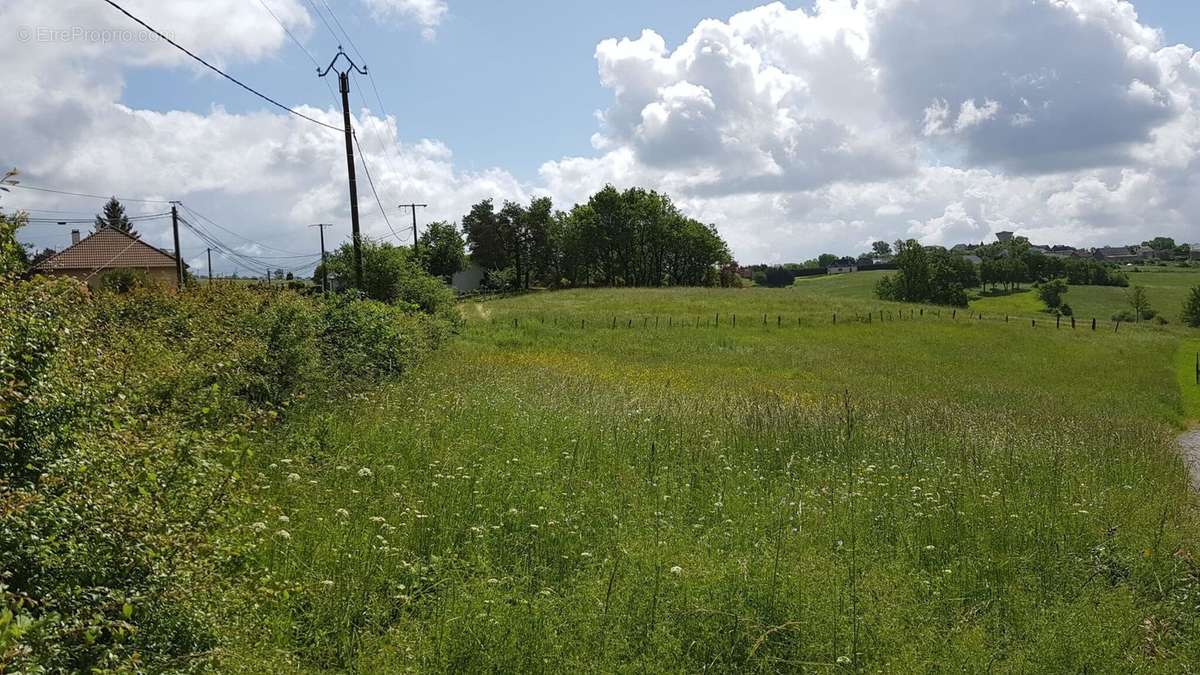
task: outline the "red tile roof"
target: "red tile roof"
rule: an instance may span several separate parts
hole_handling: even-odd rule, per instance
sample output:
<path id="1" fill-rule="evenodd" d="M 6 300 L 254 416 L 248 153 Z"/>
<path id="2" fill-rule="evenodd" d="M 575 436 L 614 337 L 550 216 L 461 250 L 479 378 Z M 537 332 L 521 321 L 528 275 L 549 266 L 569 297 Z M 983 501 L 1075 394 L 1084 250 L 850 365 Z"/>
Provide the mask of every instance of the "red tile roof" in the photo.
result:
<path id="1" fill-rule="evenodd" d="M 104 228 L 36 265 L 33 270 L 47 272 L 77 270 L 95 271 L 105 269 L 128 268 L 174 268 L 176 264 L 174 256 L 144 242 L 137 237 L 116 229 Z"/>

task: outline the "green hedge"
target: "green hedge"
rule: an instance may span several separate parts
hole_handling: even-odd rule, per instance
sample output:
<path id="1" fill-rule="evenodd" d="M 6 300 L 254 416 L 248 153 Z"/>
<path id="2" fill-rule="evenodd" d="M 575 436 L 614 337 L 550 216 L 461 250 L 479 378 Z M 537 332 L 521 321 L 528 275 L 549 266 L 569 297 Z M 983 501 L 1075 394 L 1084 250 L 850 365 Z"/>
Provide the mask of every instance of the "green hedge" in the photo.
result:
<path id="1" fill-rule="evenodd" d="M 200 286 L 180 294 L 151 287 L 95 295 L 71 280 L 38 278 L 19 282 L 0 280 L 0 671 L 173 670 L 203 667 L 216 647 L 213 626 L 221 620 L 222 608 L 205 606 L 193 589 L 235 584 L 244 565 L 242 552 L 208 535 L 219 527 L 244 477 L 239 473 L 261 434 L 298 402 L 398 375 L 440 345 L 456 328 L 454 319 L 346 297 L 312 298 L 286 291 L 264 292 L 233 285 Z"/>

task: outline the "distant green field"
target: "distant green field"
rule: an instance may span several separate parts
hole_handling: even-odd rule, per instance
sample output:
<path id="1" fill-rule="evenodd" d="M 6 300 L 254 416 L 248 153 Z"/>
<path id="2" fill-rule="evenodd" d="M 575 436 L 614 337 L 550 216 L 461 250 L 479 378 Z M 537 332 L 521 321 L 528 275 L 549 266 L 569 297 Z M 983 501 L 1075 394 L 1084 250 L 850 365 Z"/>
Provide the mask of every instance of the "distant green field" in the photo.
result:
<path id="1" fill-rule="evenodd" d="M 1183 269 L 1159 267 L 1148 267 L 1143 271 L 1129 273 L 1131 285 L 1145 286 L 1152 307 L 1170 321 L 1176 323 L 1189 289 L 1200 284 L 1200 268 Z M 1064 298 L 1081 321 L 1093 318 L 1108 322 L 1114 313 L 1129 309 L 1124 287 L 1072 286 Z M 821 293 L 831 300 L 847 300 L 856 299 L 868 304 L 873 300 L 875 283 L 887 272 L 865 272 L 846 275 L 798 278 L 795 287 L 802 289 L 820 289 Z M 1026 318 L 1044 316 L 1044 305 L 1037 296 L 1036 289 L 1026 287 L 1021 290 L 1005 295 L 987 295 L 971 301 L 970 309 L 987 317 L 1009 315 Z"/>
<path id="2" fill-rule="evenodd" d="M 273 591 L 242 602 L 243 643 L 232 645 L 230 668 L 246 670 L 412 672 L 797 672 L 802 670 L 893 672 L 1187 672 L 1199 669 L 1200 523 L 1173 440 L 1198 397 L 1184 381 L 1186 349 L 1180 330 L 1074 331 L 963 317 L 873 299 L 874 273 L 801 280 L 787 289 L 570 290 L 462 305 L 468 328 L 456 345 L 399 383 L 317 416 L 299 416 L 291 433 L 260 461 L 253 510 L 242 514 L 246 524 L 288 518 L 289 540 L 261 536 L 247 559 Z"/>

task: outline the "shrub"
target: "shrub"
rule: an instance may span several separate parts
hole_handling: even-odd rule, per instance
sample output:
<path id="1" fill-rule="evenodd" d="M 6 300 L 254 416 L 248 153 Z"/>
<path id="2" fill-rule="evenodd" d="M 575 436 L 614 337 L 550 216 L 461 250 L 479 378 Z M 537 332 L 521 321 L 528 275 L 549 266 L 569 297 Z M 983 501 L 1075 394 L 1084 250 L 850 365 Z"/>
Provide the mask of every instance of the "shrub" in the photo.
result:
<path id="1" fill-rule="evenodd" d="M 1066 282 L 1061 279 L 1054 279 L 1040 284 L 1037 291 L 1040 299 L 1045 303 L 1046 307 L 1053 310 L 1059 308 L 1062 304 L 1062 299 L 1069 289 Z"/>
<path id="2" fill-rule="evenodd" d="M 101 288 L 117 293 L 127 293 L 138 287 L 148 286 L 151 282 L 145 271 L 125 268 L 121 268 L 105 273 L 101 278 Z"/>
<path id="3" fill-rule="evenodd" d="M 1181 316 L 1181 320 L 1185 325 L 1195 328 L 1200 328 L 1200 284 L 1191 289 L 1185 302 Z"/>
<path id="4" fill-rule="evenodd" d="M 260 292 L 233 284 L 203 285 L 181 293 L 136 285 L 123 294 L 93 294 L 71 279 L 38 277 L 30 281 L 0 284 L 0 568 L 0 672 L 160 671 L 200 668 L 215 645 L 215 625 L 225 609 L 203 605 L 197 587 L 223 588 L 240 580 L 243 544 L 214 539 L 211 533 L 226 512 L 256 435 L 302 398 L 324 390 L 336 391 L 352 376 L 355 388 L 413 365 L 452 330 L 449 321 L 372 301 L 310 299 L 288 291 Z"/>
<path id="5" fill-rule="evenodd" d="M 1071 306 L 1066 303 L 1062 303 L 1058 308 L 1058 312 L 1063 316 L 1073 316 L 1073 310 Z"/>
<path id="6" fill-rule="evenodd" d="M 1123 322 L 1134 322 L 1137 318 L 1131 310 L 1121 310 L 1111 315 L 1111 320 Z"/>

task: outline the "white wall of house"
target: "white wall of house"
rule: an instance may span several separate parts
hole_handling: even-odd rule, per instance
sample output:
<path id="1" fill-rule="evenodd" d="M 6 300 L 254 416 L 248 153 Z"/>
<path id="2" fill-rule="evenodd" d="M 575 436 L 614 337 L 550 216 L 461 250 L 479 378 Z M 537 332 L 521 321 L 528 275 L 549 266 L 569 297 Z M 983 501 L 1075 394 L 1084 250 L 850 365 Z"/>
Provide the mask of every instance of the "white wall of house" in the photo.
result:
<path id="1" fill-rule="evenodd" d="M 485 272 L 478 264 L 473 263 L 465 269 L 454 274 L 451 280 L 451 287 L 455 289 L 458 293 L 467 293 L 475 291 L 479 289 L 482 283 Z"/>

